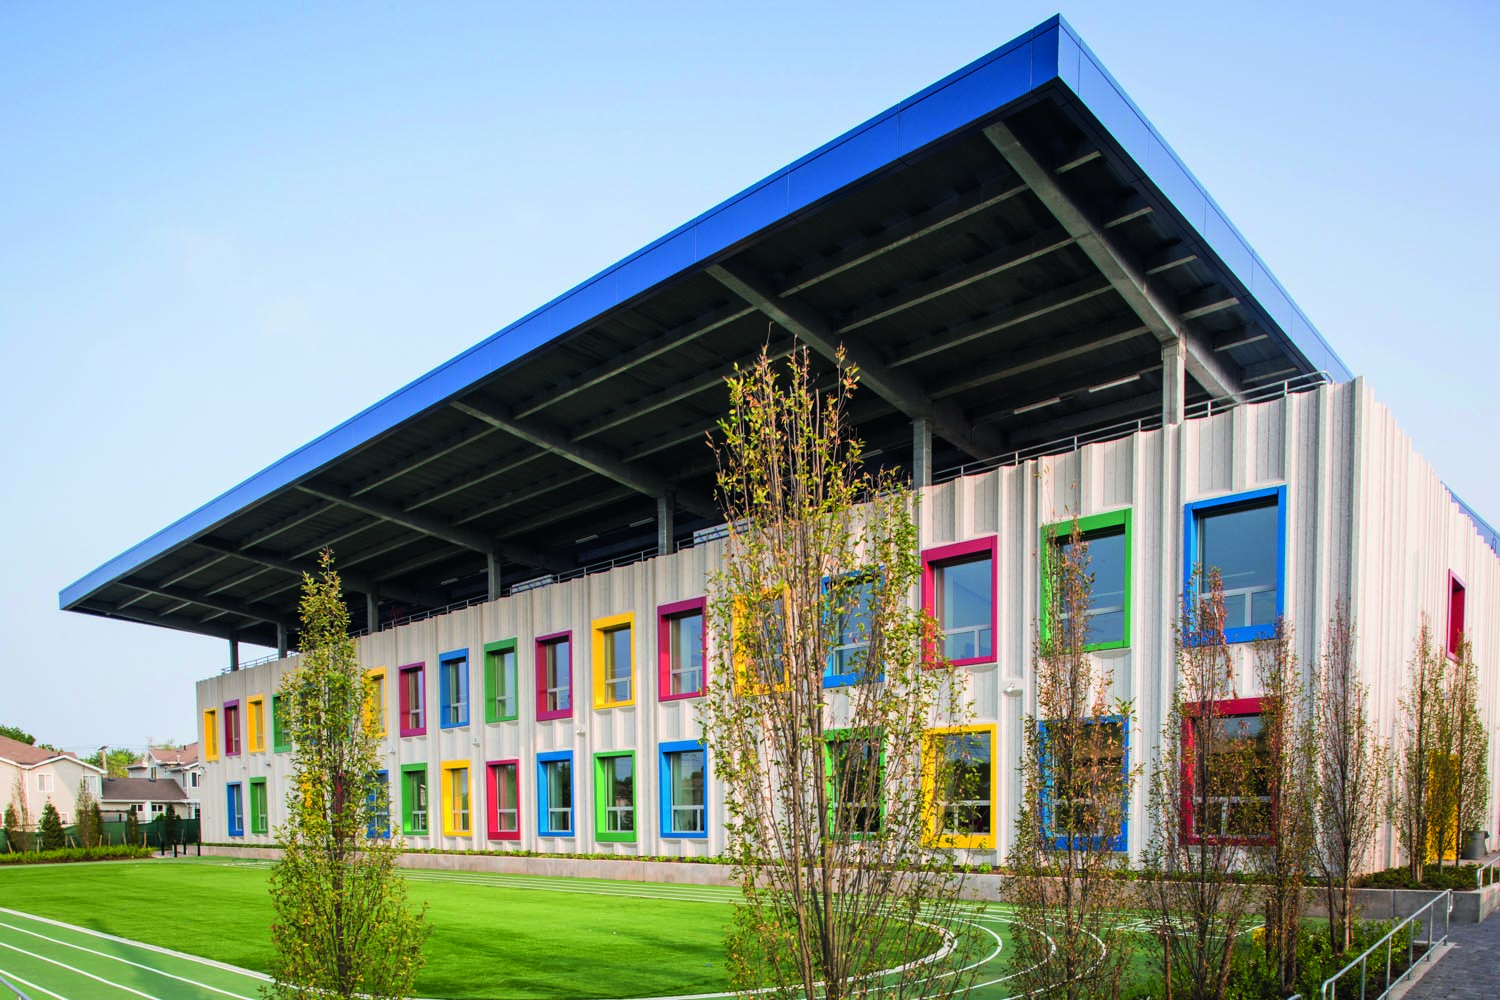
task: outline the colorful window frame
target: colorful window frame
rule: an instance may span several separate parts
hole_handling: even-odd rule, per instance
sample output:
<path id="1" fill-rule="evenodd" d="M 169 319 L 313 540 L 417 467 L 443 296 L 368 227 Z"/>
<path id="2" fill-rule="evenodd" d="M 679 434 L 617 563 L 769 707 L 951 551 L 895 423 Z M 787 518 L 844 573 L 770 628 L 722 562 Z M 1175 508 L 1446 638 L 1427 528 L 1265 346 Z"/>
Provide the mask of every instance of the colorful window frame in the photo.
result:
<path id="1" fill-rule="evenodd" d="M 631 751 L 598 752 L 594 755 L 595 819 L 595 839 L 601 842 L 635 842 L 637 838 L 637 774 L 635 753 Z"/>
<path id="2" fill-rule="evenodd" d="M 402 832 L 408 835 L 429 836 L 431 832 L 430 801 L 427 767 L 425 763 L 401 765 Z"/>
<path id="3" fill-rule="evenodd" d="M 1097 605 L 1099 579 L 1093 566 L 1095 606 L 1090 607 L 1090 616 L 1115 612 L 1122 616 L 1121 633 L 1119 639 L 1109 638 L 1086 644 L 1084 650 L 1093 651 L 1128 648 L 1131 642 L 1133 574 L 1132 556 L 1133 550 L 1132 511 L 1128 508 L 1078 518 L 1076 523 L 1085 543 L 1100 539 L 1123 536 L 1123 577 L 1121 594 L 1118 606 L 1112 603 L 1100 609 Z M 1061 546 L 1071 543 L 1073 522 L 1069 520 L 1043 526 L 1040 547 L 1046 561 L 1041 566 L 1040 591 L 1043 611 L 1040 618 L 1042 642 L 1050 642 L 1050 631 L 1053 576 L 1049 569 Z"/>
<path id="4" fill-rule="evenodd" d="M 291 740 L 285 724 L 282 695 L 274 693 L 271 697 L 271 716 L 273 751 L 278 752 L 287 752 L 291 750 Z"/>
<path id="5" fill-rule="evenodd" d="M 1182 802 L 1181 809 L 1183 842 L 1189 845 L 1198 845 L 1205 842 L 1235 845 L 1270 844 L 1275 839 L 1269 831 L 1263 834 L 1200 834 L 1196 813 L 1196 785 L 1200 771 L 1195 734 L 1203 715 L 1203 703 L 1183 706 L 1182 735 Z M 1212 721 L 1228 722 L 1262 717 L 1264 698 L 1242 698 L 1213 702 Z M 1221 825 L 1227 825 L 1229 810 L 1237 796 L 1226 797 L 1221 811 Z M 1278 805 L 1267 789 L 1267 795 L 1253 797 L 1265 802 L 1272 818 Z"/>
<path id="6" fill-rule="evenodd" d="M 444 836 L 452 837 L 467 836 L 472 833 L 472 803 L 470 765 L 469 760 L 448 760 L 440 765 L 442 815 L 442 831 Z"/>
<path id="7" fill-rule="evenodd" d="M 1042 781 L 1040 805 L 1043 835 L 1049 838 L 1055 848 L 1063 850 L 1072 845 L 1094 849 L 1101 846 L 1107 850 L 1121 852 L 1128 850 L 1129 819 L 1129 798 L 1127 792 L 1129 787 L 1130 731 L 1129 719 L 1119 714 L 1084 720 L 1085 725 L 1107 725 L 1119 727 L 1121 743 L 1120 780 L 1120 828 L 1115 834 L 1101 841 L 1101 835 L 1056 833 L 1054 826 L 1056 797 L 1056 784 L 1051 759 L 1048 754 L 1050 732 L 1055 723 L 1042 719 L 1036 723 L 1042 747 Z"/>
<path id="8" fill-rule="evenodd" d="M 576 833 L 575 785 L 573 767 L 574 753 L 570 750 L 538 753 L 537 760 L 538 835 L 542 837 L 574 837 Z"/>
<path id="9" fill-rule="evenodd" d="M 536 717 L 538 721 L 571 718 L 573 699 L 573 668 L 571 630 L 538 637 L 535 642 L 536 670 Z"/>
<path id="10" fill-rule="evenodd" d="M 219 757 L 218 748 L 218 709 L 208 709 L 203 711 L 203 735 L 202 739 L 203 757 L 206 762 L 216 761 Z"/>
<path id="11" fill-rule="evenodd" d="M 1225 623 L 1224 636 L 1226 642 L 1232 643 L 1253 641 L 1273 637 L 1276 622 L 1284 613 L 1286 593 L 1286 486 L 1282 485 L 1192 502 L 1185 505 L 1184 526 L 1184 592 L 1186 604 L 1192 605 L 1198 598 L 1200 572 L 1211 567 L 1202 566 L 1202 530 L 1206 520 L 1239 512 L 1274 508 L 1276 513 L 1275 590 L 1274 612 L 1269 621 L 1238 624 Z M 1243 596 L 1252 618 L 1254 593 L 1265 593 L 1264 589 L 1241 591 L 1224 580 L 1227 616 L 1229 600 Z"/>
<path id="12" fill-rule="evenodd" d="M 249 808 L 250 834 L 269 834 L 267 783 L 266 778 L 251 778 L 249 782 Z"/>
<path id="13" fill-rule="evenodd" d="M 827 799 L 829 805 L 828 828 L 835 836 L 856 840 L 878 835 L 885 830 L 886 811 L 884 793 L 886 758 L 883 736 L 879 730 L 857 729 L 830 729 L 824 734 L 824 756 Z M 843 765 L 856 752 L 864 759 L 855 760 L 853 773 L 846 773 Z M 873 760 L 874 775 L 868 774 L 871 756 Z"/>
<path id="14" fill-rule="evenodd" d="M 883 670 L 869 663 L 870 619 L 883 587 L 883 575 L 873 570 L 852 573 L 823 579 L 822 594 L 831 650 L 826 664 L 822 683 L 824 688 L 851 686 L 867 681 L 883 681 Z M 847 669 L 852 661 L 855 669 Z M 863 620 L 863 625 L 854 624 Z"/>
<path id="15" fill-rule="evenodd" d="M 666 839 L 706 839 L 708 835 L 708 794 L 709 772 L 706 747 L 698 740 L 662 742 L 659 746 L 660 821 L 661 836 Z M 690 768 L 692 755 L 698 755 L 698 782 L 694 790 L 691 770 L 684 772 L 683 768 Z"/>
<path id="16" fill-rule="evenodd" d="M 227 828 L 228 836 L 235 837 L 241 837 L 245 836 L 244 821 L 244 806 L 243 785 L 239 782 L 231 782 L 226 785 Z"/>
<path id="17" fill-rule="evenodd" d="M 388 730 L 388 701 L 386 689 L 387 669 L 383 666 L 367 670 L 365 675 L 366 685 L 365 716 L 367 730 L 375 737 L 384 737 Z"/>
<path id="18" fill-rule="evenodd" d="M 521 834 L 521 807 L 519 781 L 520 761 L 515 759 L 486 762 L 488 839 L 500 841 L 519 841 Z"/>
<path id="19" fill-rule="evenodd" d="M 439 653 L 440 728 L 445 729 L 465 727 L 469 725 L 469 687 L 468 648 Z"/>
<path id="20" fill-rule="evenodd" d="M 487 644 L 483 648 L 484 661 L 485 721 L 489 723 L 516 721 L 519 717 L 519 697 L 518 642 L 513 638 Z"/>
<path id="21" fill-rule="evenodd" d="M 995 849 L 997 839 L 999 774 L 997 760 L 997 726 L 993 723 L 929 729 L 925 731 L 922 782 L 924 801 L 929 818 L 925 841 L 928 845 L 947 848 Z M 948 765 L 950 779 L 956 775 L 959 782 L 971 780 L 976 783 L 973 789 L 954 787 L 954 781 L 940 793 L 936 783 L 940 772 L 939 759 L 948 758 L 954 743 L 963 756 Z M 958 769 L 964 765 L 973 770 L 966 779 Z M 958 799 L 949 797 L 968 793 L 970 798 Z M 983 740 L 982 747 L 973 745 L 978 738 Z"/>
<path id="22" fill-rule="evenodd" d="M 707 677 L 707 661 L 706 598 L 701 597 L 662 605 L 657 608 L 658 628 L 658 693 L 660 702 L 701 697 L 706 687 Z M 696 619 L 696 640 L 689 623 Z"/>
<path id="23" fill-rule="evenodd" d="M 635 616 L 633 612 L 595 619 L 591 625 L 593 661 L 593 704 L 595 709 L 608 709 L 632 706 L 635 700 L 634 639 Z M 620 663 L 623 656 L 623 672 Z"/>
<path id="24" fill-rule="evenodd" d="M 376 772 L 374 781 L 367 797 L 368 813 L 369 817 L 366 833 L 368 839 L 389 839 L 391 835 L 390 810 L 390 792 L 389 771 L 382 769 Z"/>
<path id="25" fill-rule="evenodd" d="M 225 757 L 239 756 L 241 752 L 241 744 L 239 726 L 239 711 L 240 703 L 237 698 L 223 703 L 224 740 L 223 749 Z"/>
<path id="26" fill-rule="evenodd" d="M 934 652 L 951 665 L 960 666 L 997 662 L 998 587 L 997 583 L 998 551 L 997 536 L 992 535 L 924 550 L 921 591 L 922 609 L 937 621 L 943 645 Z M 943 621 L 946 610 L 946 599 L 942 591 L 942 575 L 945 569 L 965 566 L 985 560 L 989 562 L 989 604 L 987 621 L 964 622 L 961 627 L 953 630 L 954 636 L 973 635 L 970 646 L 954 645 Z M 972 655 L 952 657 L 947 656 L 949 649 L 970 650 Z"/>
<path id="27" fill-rule="evenodd" d="M 785 691 L 791 680 L 783 655 L 777 654 L 770 665 L 762 665 L 747 651 L 744 639 L 751 638 L 759 640 L 756 644 L 771 649 L 784 648 L 787 592 L 784 587 L 766 591 L 753 605 L 743 596 L 734 597 L 732 627 L 734 685 L 736 694 L 761 695 L 774 691 Z M 759 636 L 752 629 L 764 630 Z"/>
<path id="28" fill-rule="evenodd" d="M 248 753 L 265 752 L 264 696 L 255 696 L 248 699 L 247 706 L 247 743 Z"/>
<path id="29" fill-rule="evenodd" d="M 427 732 L 425 705 L 425 662 L 405 665 L 399 668 L 398 674 L 399 682 L 398 700 L 399 722 L 399 733 L 401 737 L 423 736 Z"/>
<path id="30" fill-rule="evenodd" d="M 1461 657 L 1465 634 L 1466 589 L 1463 581 L 1450 571 L 1448 575 L 1449 589 L 1447 611 L 1447 654 L 1454 659 Z"/>

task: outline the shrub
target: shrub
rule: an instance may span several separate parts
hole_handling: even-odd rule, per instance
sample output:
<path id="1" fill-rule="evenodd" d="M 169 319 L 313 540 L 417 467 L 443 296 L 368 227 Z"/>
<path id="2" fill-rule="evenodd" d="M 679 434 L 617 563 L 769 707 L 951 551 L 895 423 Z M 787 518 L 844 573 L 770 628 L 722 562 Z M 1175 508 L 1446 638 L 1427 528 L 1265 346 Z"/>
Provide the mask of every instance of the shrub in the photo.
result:
<path id="1" fill-rule="evenodd" d="M 65 848 L 28 853 L 10 853 L 0 854 L 0 865 L 13 864 L 55 863 L 136 859 L 150 856 L 152 851 L 143 847 L 118 846 L 112 846 L 85 848 Z"/>

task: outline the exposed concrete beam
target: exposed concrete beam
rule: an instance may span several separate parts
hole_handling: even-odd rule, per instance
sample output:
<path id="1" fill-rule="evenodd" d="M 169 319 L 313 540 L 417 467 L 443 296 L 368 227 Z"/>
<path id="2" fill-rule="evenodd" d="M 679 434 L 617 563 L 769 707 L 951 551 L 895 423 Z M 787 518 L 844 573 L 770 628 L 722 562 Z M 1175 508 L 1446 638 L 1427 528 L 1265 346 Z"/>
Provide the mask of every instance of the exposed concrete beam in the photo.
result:
<path id="1" fill-rule="evenodd" d="M 622 454 L 622 460 L 632 462 L 663 451 L 688 441 L 697 440 L 706 444 L 707 436 L 718 427 L 717 418 L 709 418 L 691 425 L 665 432 L 640 443 L 630 450 Z"/>
<path id="2" fill-rule="evenodd" d="M 978 459 L 988 457 L 1000 451 L 1000 436 L 971 423 L 959 405 L 952 401 L 934 401 L 916 377 L 889 369 L 877 351 L 858 338 L 842 344 L 848 360 L 859 368 L 861 382 L 911 419 L 926 418 L 932 420 L 935 431 L 951 443 Z M 709 267 L 709 273 L 773 320 L 805 341 L 817 352 L 830 359 L 836 356 L 841 346 L 840 341 L 821 312 L 801 301 L 777 296 L 763 277 L 741 262 L 727 262 Z"/>
<path id="3" fill-rule="evenodd" d="M 388 465 L 378 472 L 354 483 L 350 488 L 351 495 L 357 496 L 376 488 L 494 433 L 496 428 L 481 425 L 467 427 L 427 447 L 412 453 Z"/>
<path id="4" fill-rule="evenodd" d="M 638 493 L 628 487 L 616 487 L 595 492 L 579 500 L 566 504 L 550 507 L 531 517 L 508 524 L 501 537 L 518 537 L 540 528 L 594 509 L 602 505 L 633 497 Z M 658 498 L 661 503 L 665 498 Z M 623 526 L 623 520 L 618 526 Z"/>
<path id="5" fill-rule="evenodd" d="M 314 555 L 345 540 L 384 523 L 381 518 L 373 518 L 357 521 L 324 536 L 296 551 L 290 553 L 289 558 L 299 559 Z"/>
<path id="6" fill-rule="evenodd" d="M 1214 284 L 1179 297 L 1178 302 L 1178 313 L 1182 320 L 1190 320 L 1239 305 L 1239 297 L 1222 286 Z"/>
<path id="7" fill-rule="evenodd" d="M 1136 192 L 1127 197 L 1105 207 L 1101 214 L 1103 229 L 1112 229 L 1151 214 L 1154 210 L 1152 205 Z"/>
<path id="8" fill-rule="evenodd" d="M 1212 339 L 1213 351 L 1224 351 L 1254 343 L 1267 339 L 1268 335 L 1263 328 L 1256 324 L 1246 324 L 1246 325 L 1214 334 Z"/>
<path id="9" fill-rule="evenodd" d="M 456 527 L 439 517 L 405 511 L 400 505 L 369 496 L 353 497 L 347 489 L 336 484 L 310 481 L 298 484 L 298 488 L 313 495 L 328 499 L 364 513 L 402 526 L 411 530 L 483 553 L 490 552 L 491 540 L 481 532 Z"/>
<path id="10" fill-rule="evenodd" d="M 159 582 L 165 585 L 171 585 L 180 583 L 199 572 L 220 563 L 231 553 L 219 550 L 217 546 L 203 545 L 216 553 L 171 574 Z M 197 544 L 203 544 L 200 540 Z"/>
<path id="11" fill-rule="evenodd" d="M 912 475 L 914 488 L 919 489 L 932 485 L 932 428 L 931 421 L 924 418 L 912 420 L 913 448 Z"/>
<path id="12" fill-rule="evenodd" d="M 206 595 L 211 595 L 220 593 L 247 582 L 270 571 L 266 566 L 257 564 L 216 583 L 200 592 Z"/>
<path id="13" fill-rule="evenodd" d="M 653 498 L 676 492 L 678 501 L 684 508 L 702 514 L 715 510 L 710 500 L 691 491 L 684 492 L 667 480 L 648 470 L 623 461 L 617 453 L 605 447 L 572 441 L 560 427 L 539 419 L 518 419 L 503 405 L 468 399 L 450 403 L 454 408 L 582 466 L 598 474 Z"/>
<path id="14" fill-rule="evenodd" d="M 466 552 L 463 547 L 456 546 L 452 548 L 441 548 L 432 550 L 414 557 L 385 571 L 381 576 L 381 580 L 395 579 L 416 570 L 448 558 L 462 555 Z M 441 606 L 441 604 L 429 604 L 427 606 Z"/>
<path id="15" fill-rule="evenodd" d="M 1212 395 L 1240 399 L 1238 383 L 1211 356 L 1211 352 L 1198 349 L 1174 303 L 1152 287 L 1111 233 L 1065 189 L 1055 174 L 1042 165 L 1041 158 L 1002 121 L 986 127 L 985 134 L 1009 164 L 1064 227 L 1119 294 L 1162 343 L 1182 339 L 1187 346 L 1186 359 L 1188 373 Z"/>
<path id="16" fill-rule="evenodd" d="M 1005 177 L 984 182 L 978 188 L 942 202 L 926 211 L 910 217 L 804 267 L 787 276 L 776 288 L 778 295 L 791 295 L 966 219 L 1027 191 L 1027 186 L 1008 173 Z"/>
<path id="17" fill-rule="evenodd" d="M 1087 434 L 1089 428 L 1099 429 L 1134 418 L 1148 419 L 1156 413 L 1160 404 L 1160 395 L 1153 391 L 1117 401 L 1084 413 L 1068 415 L 1022 428 L 1010 436 L 1010 443 L 1017 449 L 1072 436 L 1076 433 Z"/>
<path id="18" fill-rule="evenodd" d="M 1029 385 L 1024 392 L 1013 393 L 974 410 L 976 419 L 993 420 L 1007 417 L 1019 411 L 1024 411 L 1055 398 L 1061 400 L 1087 393 L 1094 387 L 1128 378 L 1154 373 L 1159 370 L 1159 359 L 1153 357 L 1148 360 L 1137 358 L 1099 369 L 1094 369 L 1050 382 Z M 1008 439 L 1015 436 L 1015 432 L 1010 432 Z"/>
<path id="19" fill-rule="evenodd" d="M 658 502 L 656 519 L 657 529 L 657 550 L 659 555 L 667 555 L 672 553 L 674 549 L 674 516 L 675 506 L 670 498 L 660 498 Z"/>
<path id="20" fill-rule="evenodd" d="M 1185 372 L 1185 345 L 1183 341 L 1177 340 L 1161 345 L 1162 373 L 1162 390 L 1161 394 L 1162 420 L 1164 426 L 1173 426 L 1181 424 L 1185 418 L 1186 395 Z"/>
<path id="21" fill-rule="evenodd" d="M 1299 372 L 1298 366 L 1286 359 L 1273 359 L 1248 366 L 1245 370 L 1245 382 L 1250 383 L 1265 383 L 1281 378 L 1285 379 Z"/>
<path id="22" fill-rule="evenodd" d="M 1181 241 L 1175 241 L 1170 244 L 1146 256 L 1143 266 L 1144 275 L 1153 276 L 1186 264 L 1198 259 L 1197 252 Z"/>
<path id="23" fill-rule="evenodd" d="M 1002 355 L 982 365 L 965 367 L 932 387 L 933 395 L 942 397 L 982 385 L 1014 377 L 1067 360 L 1085 355 L 1104 347 L 1126 342 L 1148 333 L 1147 327 L 1132 316 L 1099 324 L 1077 332 L 1044 339 L 1040 342 Z"/>

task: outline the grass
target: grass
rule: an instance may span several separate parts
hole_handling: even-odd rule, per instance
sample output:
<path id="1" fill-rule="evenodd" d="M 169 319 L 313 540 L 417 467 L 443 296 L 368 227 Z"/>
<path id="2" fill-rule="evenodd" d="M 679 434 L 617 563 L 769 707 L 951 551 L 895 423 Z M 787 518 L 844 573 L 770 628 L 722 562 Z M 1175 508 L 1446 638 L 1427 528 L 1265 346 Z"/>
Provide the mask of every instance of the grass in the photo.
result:
<path id="1" fill-rule="evenodd" d="M 689 887 L 652 887 L 673 895 L 665 899 L 633 894 L 652 891 L 627 883 L 600 883 L 568 879 L 524 879 L 415 871 L 408 881 L 412 901 L 426 904 L 433 933 L 425 949 L 426 965 L 416 984 L 420 995 L 467 1000 L 494 998 L 621 997 L 715 992 L 725 989 L 723 932 L 731 907 Z M 271 906 L 266 887 L 267 868 L 207 859 L 27 867 L 0 870 L 0 897 L 8 907 L 263 972 L 269 971 Z"/>

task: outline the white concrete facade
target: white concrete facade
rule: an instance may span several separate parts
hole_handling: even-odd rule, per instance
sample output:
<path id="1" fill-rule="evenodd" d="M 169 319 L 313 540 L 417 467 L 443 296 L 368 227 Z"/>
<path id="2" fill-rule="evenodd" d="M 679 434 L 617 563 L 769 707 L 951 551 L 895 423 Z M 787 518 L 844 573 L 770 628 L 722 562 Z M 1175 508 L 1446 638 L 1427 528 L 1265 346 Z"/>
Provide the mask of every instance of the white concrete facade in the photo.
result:
<path id="1" fill-rule="evenodd" d="M 1358 656 L 1381 732 L 1393 732 L 1399 691 L 1423 615 L 1443 641 L 1453 577 L 1465 590 L 1467 632 L 1482 673 L 1481 707 L 1491 732 L 1500 716 L 1500 558 L 1360 379 L 1085 446 L 1080 450 L 966 476 L 925 489 L 919 517 L 923 549 L 992 537 L 995 541 L 994 655 L 966 667 L 980 724 L 995 725 L 994 847 L 978 851 L 976 860 L 996 859 L 1008 847 L 1016 801 L 1022 720 L 1033 707 L 1031 648 L 1041 598 L 1036 558 L 1042 527 L 1078 516 L 1130 510 L 1129 645 L 1097 654 L 1114 672 L 1118 691 L 1136 703 L 1130 754 L 1142 763 L 1155 751 L 1174 681 L 1172 627 L 1183 588 L 1188 504 L 1284 488 L 1274 502 L 1284 523 L 1284 569 L 1278 595 L 1305 663 L 1315 660 L 1334 601 L 1347 599 L 1358 625 Z M 391 779 L 392 816 L 400 818 L 402 765 L 426 764 L 431 833 L 403 832 L 411 847 L 668 856 L 708 855 L 722 848 L 722 791 L 708 759 L 707 837 L 661 835 L 660 746 L 698 737 L 694 699 L 661 701 L 657 693 L 658 608 L 702 596 L 722 543 L 710 542 L 684 551 L 501 599 L 361 638 L 356 645 L 363 667 L 384 669 L 388 730 L 382 749 Z M 198 704 L 204 750 L 203 838 L 212 842 L 266 843 L 272 835 L 251 833 L 249 782 L 265 779 L 271 830 L 281 821 L 290 755 L 272 746 L 272 696 L 294 657 L 199 681 Z M 595 709 L 591 632 L 599 620 L 632 612 L 633 706 Z M 596 838 L 594 754 L 635 752 L 635 841 L 621 842 Z M 536 721 L 536 640 L 571 632 L 574 700 L 571 718 Z M 538 824 L 538 753 L 573 752 L 573 836 L 542 836 Z M 485 645 L 515 638 L 520 686 L 518 720 L 487 724 L 483 707 Z M 487 837 L 486 762 L 518 760 L 520 837 L 498 842 Z M 438 717 L 442 655 L 466 649 L 469 724 L 444 728 Z M 407 737 L 397 735 L 400 669 L 424 664 L 426 733 Z M 444 835 L 443 764 L 468 766 L 470 833 Z M 261 739 L 242 734 L 237 756 L 225 753 L 224 706 L 237 702 L 241 730 L 254 698 L 264 699 Z M 1129 813 L 1128 847 L 1138 851 L 1147 834 L 1144 794 L 1137 792 Z M 231 836 L 226 813 L 229 783 L 241 785 L 244 833 Z M 1254 697 L 1249 643 L 1237 643 L 1239 696 Z M 1392 838 L 1382 837 L 1380 865 L 1395 864 Z M 1490 816 L 1497 804 L 1492 754 Z"/>

